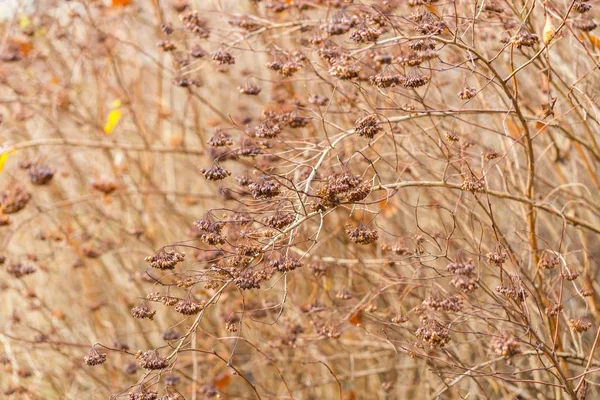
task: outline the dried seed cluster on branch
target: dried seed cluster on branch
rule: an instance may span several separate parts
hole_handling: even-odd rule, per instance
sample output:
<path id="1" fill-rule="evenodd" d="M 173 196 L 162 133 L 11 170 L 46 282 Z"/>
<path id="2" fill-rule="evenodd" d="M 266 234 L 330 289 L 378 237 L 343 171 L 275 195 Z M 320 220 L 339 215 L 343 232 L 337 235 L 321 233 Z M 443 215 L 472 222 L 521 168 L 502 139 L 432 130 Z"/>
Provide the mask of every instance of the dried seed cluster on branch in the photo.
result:
<path id="1" fill-rule="evenodd" d="M 591 376 L 596 366 L 594 330 L 600 316 L 596 241 L 600 230 L 600 207 L 592 195 L 600 189 L 597 106 L 598 68 L 597 6 L 589 0 L 525 2 L 437 0 L 249 0 L 210 2 L 167 0 L 144 7 L 132 0 L 74 1 L 62 12 L 45 12 L 54 2 L 43 2 L 30 13 L 2 23 L 3 41 L 0 50 L 0 212 L 3 315 L 9 316 L 0 331 L 5 351 L 0 359 L 11 386 L 0 383 L 0 396 L 34 398 L 36 388 L 48 398 L 109 396 L 136 399 L 307 397 L 406 398 L 424 396 L 442 398 L 468 394 L 475 398 L 539 397 L 541 387 L 551 399 L 599 396 Z M 81 339 L 98 335 L 110 345 L 80 348 Z M 31 368 L 55 353 L 51 369 Z M 87 370 L 73 367 L 72 358 L 97 367 Z M 316 378 L 307 395 L 305 377 Z M 136 353 L 127 344 L 148 349 Z"/>

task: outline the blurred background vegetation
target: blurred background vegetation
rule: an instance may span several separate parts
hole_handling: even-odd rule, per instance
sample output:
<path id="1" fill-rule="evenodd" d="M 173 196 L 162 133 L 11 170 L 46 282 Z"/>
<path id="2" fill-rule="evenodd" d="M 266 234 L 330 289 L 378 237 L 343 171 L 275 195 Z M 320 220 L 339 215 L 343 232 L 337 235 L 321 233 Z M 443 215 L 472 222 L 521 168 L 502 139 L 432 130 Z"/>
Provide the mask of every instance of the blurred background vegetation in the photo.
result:
<path id="1" fill-rule="evenodd" d="M 559 19 L 578 2 L 500 1 L 380 1 L 112 0 L 68 1 L 0 2 L 0 262 L 0 368 L 0 397 L 14 399 L 152 398 L 154 390 L 166 399 L 191 398 L 399 399 L 404 398 L 574 398 L 589 381 L 588 399 L 599 393 L 592 372 L 600 366 L 593 354 L 596 347 L 600 205 L 597 90 L 600 40 L 584 26 L 588 19 Z M 217 221 L 250 214 L 260 228 L 228 228 L 229 238 L 277 237 L 269 244 L 302 258 L 304 267 L 264 282 L 259 290 L 225 289 L 198 325 L 158 303 L 152 320 L 132 318 L 132 309 L 157 289 L 199 301 L 214 297 L 216 287 L 203 286 L 209 253 L 193 223 L 210 212 Z M 320 214 L 309 209 L 331 177 L 355 173 L 368 188 L 369 198 L 337 205 Z M 175 242 L 186 255 L 185 267 L 165 290 L 163 278 L 143 260 Z M 278 199 L 256 202 L 234 182 L 237 176 L 253 180 L 264 174 L 277 177 L 286 189 Z M 139 368 L 136 352 L 158 349 L 168 355 L 184 334 L 186 347 L 166 370 L 152 374 Z M 252 129 L 271 113 L 293 115 L 301 129 L 287 128 L 280 139 L 259 141 Z M 287 237 L 264 229 L 265 218 L 281 210 L 307 220 Z M 229 158 L 207 143 L 220 129 L 231 133 L 236 154 L 251 147 L 262 154 L 257 158 Z M 353 18 L 384 27 L 380 41 L 352 42 L 347 38 Z M 477 266 L 476 295 L 453 280 L 452 262 Z M 388 66 L 384 56 L 398 60 L 421 46 L 432 44 L 421 67 Z M 381 136 L 350 135 L 361 117 L 378 114 Z M 205 179 L 203 171 L 219 159 L 233 175 L 218 183 Z M 336 56 L 360 65 L 361 73 L 348 80 L 334 72 Z M 368 226 L 378 231 L 378 243 L 361 247 L 349 232 Z M 83 360 L 96 342 L 106 346 L 107 363 L 91 368 Z M 431 305 L 440 294 L 465 305 L 455 314 Z M 453 340 L 441 349 L 421 328 L 450 336 Z M 297 61 L 299 72 L 286 75 L 269 63 Z M 194 32 L 182 17 L 194 9 L 203 21 Z M 373 76 L 405 82 L 397 88 L 375 86 Z M 538 34 L 534 47 L 518 45 L 525 31 Z M 534 191 L 528 193 L 528 166 L 535 164 Z M 349 25 L 341 39 L 328 24 Z M 234 65 L 218 60 L 225 51 L 235 56 Z M 490 254 L 507 257 L 506 264 L 490 262 Z M 554 303 L 560 304 L 556 320 L 547 315 Z M 532 144 L 526 142 L 523 126 L 529 127 Z M 423 88 L 406 83 L 425 78 Z M 560 27 L 560 36 L 544 36 Z M 521 349 L 512 348 L 516 336 Z"/>

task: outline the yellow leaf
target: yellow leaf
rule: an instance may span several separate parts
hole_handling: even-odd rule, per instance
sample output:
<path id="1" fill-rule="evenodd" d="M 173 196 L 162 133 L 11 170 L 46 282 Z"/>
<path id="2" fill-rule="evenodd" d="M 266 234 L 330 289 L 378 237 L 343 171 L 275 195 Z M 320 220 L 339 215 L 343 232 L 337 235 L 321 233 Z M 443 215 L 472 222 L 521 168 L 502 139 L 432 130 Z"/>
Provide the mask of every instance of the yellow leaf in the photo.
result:
<path id="1" fill-rule="evenodd" d="M 14 151 L 5 152 L 1 154 L 0 155 L 0 171 L 1 173 L 7 160 L 10 155 L 16 152 L 16 151 L 12 150 Z"/>
<path id="2" fill-rule="evenodd" d="M 29 17 L 27 16 L 24 16 L 20 17 L 18 22 L 21 30 L 25 30 L 27 28 L 31 25 L 31 21 Z"/>
<path id="3" fill-rule="evenodd" d="M 37 29 L 34 34 L 37 38 L 45 37 L 47 35 L 48 31 L 45 27 L 41 27 Z"/>
<path id="4" fill-rule="evenodd" d="M 115 127 L 121 118 L 122 113 L 120 109 L 114 109 L 109 112 L 106 122 L 104 126 L 104 131 L 107 135 L 112 133 Z"/>
<path id="5" fill-rule="evenodd" d="M 552 20 L 549 14 L 546 18 L 546 20 L 545 25 L 543 31 L 543 41 L 545 45 L 548 45 L 553 38 L 554 38 L 556 29 Z"/>

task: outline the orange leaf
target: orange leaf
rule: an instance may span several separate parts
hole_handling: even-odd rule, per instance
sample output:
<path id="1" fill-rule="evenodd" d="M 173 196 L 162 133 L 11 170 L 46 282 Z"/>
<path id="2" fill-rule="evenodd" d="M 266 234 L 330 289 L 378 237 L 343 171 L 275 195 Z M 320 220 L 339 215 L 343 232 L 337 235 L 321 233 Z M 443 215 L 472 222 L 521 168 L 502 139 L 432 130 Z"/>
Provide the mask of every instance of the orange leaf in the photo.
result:
<path id="1" fill-rule="evenodd" d="M 22 55 L 25 56 L 33 49 L 33 45 L 31 42 L 27 41 L 22 41 L 20 42 L 19 43 L 19 50 Z"/>
<path id="2" fill-rule="evenodd" d="M 388 218 L 394 215 L 399 211 L 398 207 L 397 207 L 389 202 L 388 199 L 384 199 L 379 202 L 380 209 L 380 213 L 385 217 Z"/>
<path id="3" fill-rule="evenodd" d="M 213 379 L 212 383 L 214 387 L 221 390 L 226 388 L 230 382 L 231 380 L 231 375 L 228 373 L 222 373 Z"/>
<path id="4" fill-rule="evenodd" d="M 113 7 L 123 7 L 129 5 L 131 2 L 131 0 L 112 0 L 111 5 Z"/>
<path id="5" fill-rule="evenodd" d="M 544 123 L 539 121 L 537 122 L 536 123 L 536 127 L 538 130 L 538 132 L 543 132 L 547 127 L 548 126 Z"/>
<path id="6" fill-rule="evenodd" d="M 344 400 L 356 400 L 357 397 L 356 396 L 355 392 L 351 390 L 344 398 Z"/>
<path id="7" fill-rule="evenodd" d="M 27 56 L 29 52 L 33 49 L 33 44 L 28 40 L 24 40 L 10 39 L 9 44 L 10 42 L 10 48 L 16 52 L 17 52 L 23 57 Z"/>
<path id="8" fill-rule="evenodd" d="M 436 14 L 438 10 L 437 10 L 436 6 L 429 4 L 431 5 L 427 5 L 426 7 L 431 13 Z"/>
<path id="9" fill-rule="evenodd" d="M 600 49 L 600 38 L 599 38 L 594 35 L 590 33 L 589 36 L 590 40 L 594 46 L 598 49 Z"/>
<path id="10" fill-rule="evenodd" d="M 358 327 L 362 326 L 362 312 L 360 309 L 352 313 L 348 319 L 348 322 L 353 325 Z"/>

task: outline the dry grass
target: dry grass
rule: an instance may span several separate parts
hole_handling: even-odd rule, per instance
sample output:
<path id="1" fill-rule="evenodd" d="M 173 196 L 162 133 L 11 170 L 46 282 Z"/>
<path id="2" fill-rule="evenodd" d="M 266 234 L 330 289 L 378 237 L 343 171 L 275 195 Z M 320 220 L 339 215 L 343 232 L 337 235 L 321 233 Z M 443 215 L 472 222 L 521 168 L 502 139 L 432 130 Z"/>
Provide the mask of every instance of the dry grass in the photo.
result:
<path id="1" fill-rule="evenodd" d="M 20 12 L 0 25 L 0 238 L 1 248 L 0 390 L 7 399 L 79 399 L 98 398 L 161 399 L 247 398 L 344 399 L 460 398 L 587 399 L 598 397 L 599 286 L 600 166 L 598 95 L 600 38 L 594 36 L 595 1 L 405 1 L 281 0 L 245 1 L 114 0 L 110 1 L 35 2 L 30 14 Z"/>

